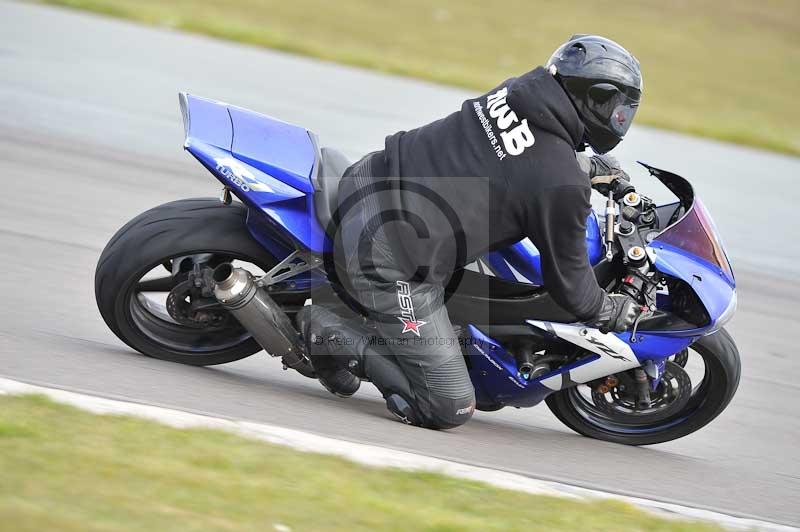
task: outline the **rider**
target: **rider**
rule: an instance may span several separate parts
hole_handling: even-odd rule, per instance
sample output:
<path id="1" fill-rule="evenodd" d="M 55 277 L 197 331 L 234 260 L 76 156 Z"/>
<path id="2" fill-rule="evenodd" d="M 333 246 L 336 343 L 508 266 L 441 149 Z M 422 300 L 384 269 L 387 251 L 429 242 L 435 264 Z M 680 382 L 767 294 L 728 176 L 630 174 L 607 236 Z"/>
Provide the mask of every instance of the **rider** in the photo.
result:
<path id="1" fill-rule="evenodd" d="M 615 147 L 627 132 L 639 104 L 643 82 L 638 61 L 617 43 L 599 36 L 575 35 L 555 51 L 545 66 L 506 81 L 484 95 L 465 102 L 459 111 L 422 127 L 388 136 L 383 151 L 370 153 L 349 168 L 339 187 L 340 223 L 336 244 L 348 288 L 361 312 L 369 316 L 368 327 L 343 318 L 318 305 L 306 306 L 297 317 L 321 383 L 336 395 L 350 396 L 359 388 L 360 378 L 372 381 L 385 397 L 389 410 L 406 423 L 432 428 L 453 428 L 469 420 L 475 408 L 475 396 L 458 340 L 443 302 L 445 287 L 453 272 L 489 251 L 504 248 L 528 236 L 540 252 L 545 286 L 555 302 L 575 318 L 605 330 L 624 331 L 633 324 L 640 307 L 628 296 L 606 293 L 598 284 L 588 259 L 585 238 L 593 175 L 624 174 L 613 158 L 601 155 Z M 576 156 L 587 144 L 598 156 Z"/>

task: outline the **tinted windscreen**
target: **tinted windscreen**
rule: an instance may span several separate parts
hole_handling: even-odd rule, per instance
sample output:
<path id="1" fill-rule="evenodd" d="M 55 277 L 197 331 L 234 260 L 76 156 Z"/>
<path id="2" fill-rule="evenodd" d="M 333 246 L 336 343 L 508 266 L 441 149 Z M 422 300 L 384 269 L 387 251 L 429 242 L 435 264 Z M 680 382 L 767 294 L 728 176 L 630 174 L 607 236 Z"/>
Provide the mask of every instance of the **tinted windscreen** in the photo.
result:
<path id="1" fill-rule="evenodd" d="M 695 198 L 694 202 L 690 210 L 682 219 L 659 235 L 655 240 L 681 249 L 699 257 L 720 268 L 725 274 L 730 282 L 734 282 L 733 273 L 713 221 L 699 198 Z"/>

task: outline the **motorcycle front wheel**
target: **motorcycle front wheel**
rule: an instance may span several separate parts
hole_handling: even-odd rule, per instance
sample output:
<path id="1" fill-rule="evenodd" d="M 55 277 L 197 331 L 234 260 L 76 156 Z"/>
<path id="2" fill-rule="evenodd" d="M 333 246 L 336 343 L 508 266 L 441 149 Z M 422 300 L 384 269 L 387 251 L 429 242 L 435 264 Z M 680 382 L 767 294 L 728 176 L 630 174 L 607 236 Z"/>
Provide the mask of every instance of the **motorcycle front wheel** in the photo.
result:
<path id="1" fill-rule="evenodd" d="M 612 389 L 606 396 L 591 391 L 587 385 L 580 385 L 554 393 L 546 399 L 547 405 L 557 418 L 574 431 L 587 437 L 629 445 L 650 445 L 674 440 L 695 432 L 716 418 L 727 406 L 735 394 L 740 379 L 741 365 L 738 349 L 729 333 L 723 329 L 702 338 L 689 347 L 689 352 L 677 354 L 667 365 L 667 377 L 653 396 L 652 403 L 644 408 L 632 401 L 626 401 L 625 394 Z M 687 361 L 692 361 L 697 370 L 692 372 L 684 371 Z"/>

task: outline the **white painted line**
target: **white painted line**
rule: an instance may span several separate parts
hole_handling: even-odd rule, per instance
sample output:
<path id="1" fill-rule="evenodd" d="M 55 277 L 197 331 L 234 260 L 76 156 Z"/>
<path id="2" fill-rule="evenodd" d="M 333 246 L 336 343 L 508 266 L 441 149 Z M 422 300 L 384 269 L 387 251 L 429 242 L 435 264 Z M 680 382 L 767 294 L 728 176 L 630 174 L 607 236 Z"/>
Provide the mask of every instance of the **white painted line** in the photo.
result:
<path id="1" fill-rule="evenodd" d="M 346 441 L 267 424 L 230 420 L 148 405 L 109 399 L 51 388 L 32 385 L 0 377 L 0 394 L 41 394 L 55 401 L 73 406 L 97 414 L 127 415 L 151 420 L 177 428 L 208 428 L 224 430 L 247 437 L 294 448 L 301 451 L 335 455 L 367 466 L 400 468 L 406 470 L 435 472 L 459 478 L 483 482 L 496 487 L 540 495 L 548 495 L 582 500 L 591 499 L 612 499 L 628 503 L 662 517 L 672 517 L 713 522 L 731 530 L 796 531 L 800 529 L 753 519 L 732 516 L 712 511 L 582 488 L 556 482 L 539 480 L 520 475 L 377 446 Z"/>

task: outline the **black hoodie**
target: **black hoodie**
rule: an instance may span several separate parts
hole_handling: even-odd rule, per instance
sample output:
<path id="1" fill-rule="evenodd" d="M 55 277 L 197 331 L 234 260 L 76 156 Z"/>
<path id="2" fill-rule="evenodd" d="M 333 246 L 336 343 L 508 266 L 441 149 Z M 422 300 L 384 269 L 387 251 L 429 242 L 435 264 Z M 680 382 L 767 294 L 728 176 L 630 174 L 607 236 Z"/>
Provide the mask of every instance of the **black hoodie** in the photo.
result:
<path id="1" fill-rule="evenodd" d="M 590 212 L 590 180 L 577 164 L 575 151 L 583 139 L 583 127 L 573 106 L 562 88 L 546 70 L 540 67 L 524 75 L 510 79 L 483 96 L 464 102 L 460 111 L 420 128 L 387 136 L 384 155 L 390 178 L 396 178 L 397 190 L 389 197 L 390 208 L 403 213 L 402 218 L 423 228 L 415 235 L 409 224 L 395 224 L 389 236 L 399 242 L 409 264 L 430 265 L 432 279 L 445 279 L 455 268 L 463 266 L 486 252 L 501 249 L 528 236 L 540 252 L 545 285 L 558 305 L 581 319 L 589 319 L 600 311 L 604 295 L 589 264 L 585 242 L 586 220 Z M 458 234 L 464 235 L 459 246 Z"/>

